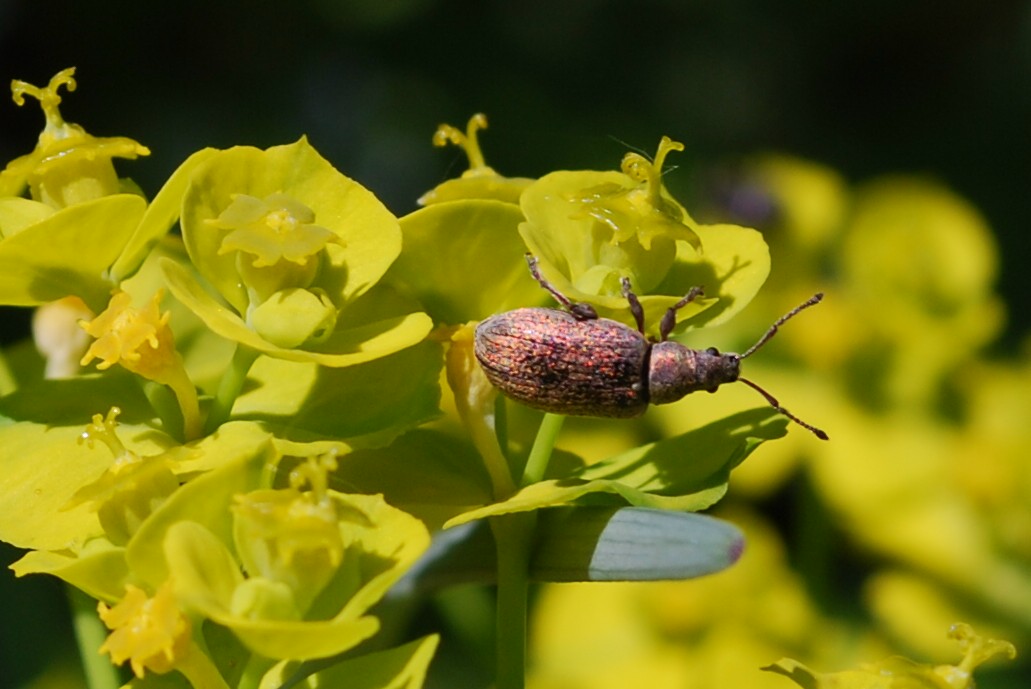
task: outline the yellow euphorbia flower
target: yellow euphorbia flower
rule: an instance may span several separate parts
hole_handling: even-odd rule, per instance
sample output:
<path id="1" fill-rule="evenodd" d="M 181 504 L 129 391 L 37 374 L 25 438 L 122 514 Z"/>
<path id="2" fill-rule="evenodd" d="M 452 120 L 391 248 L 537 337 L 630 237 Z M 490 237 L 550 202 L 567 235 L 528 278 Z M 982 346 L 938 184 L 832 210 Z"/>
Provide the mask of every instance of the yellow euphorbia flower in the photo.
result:
<path id="1" fill-rule="evenodd" d="M 230 230 L 222 240 L 218 255 L 237 252 L 237 264 L 248 288 L 259 292 L 259 303 L 278 290 L 288 288 L 307 288 L 317 274 L 324 248 L 331 243 L 343 246 L 345 242 L 331 230 L 315 224 L 315 212 L 307 206 L 286 194 L 277 193 L 261 199 L 243 193 L 234 195 L 231 204 L 215 219 L 207 221 L 211 226 L 223 230 Z"/>
<path id="2" fill-rule="evenodd" d="M 240 556 L 252 580 L 258 578 L 289 587 L 275 602 L 280 611 L 290 618 L 303 616 L 311 602 L 336 573 L 343 560 L 346 544 L 340 531 L 338 505 L 327 493 L 328 473 L 337 467 L 335 456 L 331 453 L 318 458 L 310 458 L 290 473 L 291 488 L 257 490 L 238 496 L 233 507 L 237 536 L 240 542 Z M 268 593 L 259 596 L 244 595 L 238 591 L 234 598 L 235 612 L 243 616 L 268 616 Z M 301 491 L 304 484 L 310 485 L 311 490 Z M 269 588 L 263 583 L 260 589 L 263 593 Z"/>
<path id="3" fill-rule="evenodd" d="M 170 461 L 161 455 L 143 458 L 125 447 L 115 433 L 117 416 L 122 412 L 118 407 L 112 407 L 105 418 L 97 413 L 80 437 L 80 442 L 87 442 L 91 448 L 96 440 L 103 442 L 114 456 L 114 462 L 99 478 L 78 490 L 63 508 L 68 510 L 82 503 L 90 503 L 97 510 L 100 521 L 109 540 L 116 545 L 126 544 L 144 520 L 179 487 L 179 482 L 172 470 Z"/>
<path id="4" fill-rule="evenodd" d="M 112 631 L 100 649 L 100 653 L 108 653 L 115 664 L 121 664 L 128 660 L 136 677 L 143 678 L 146 670 L 163 675 L 174 668 L 189 648 L 190 638 L 190 623 L 177 607 L 171 585 L 167 582 L 149 599 L 144 591 L 132 585 L 127 585 L 125 598 L 112 608 L 102 602 L 98 604 L 98 612 L 105 625 Z"/>
<path id="5" fill-rule="evenodd" d="M 88 134 L 81 126 L 64 121 L 58 109 L 61 99 L 58 90 L 65 85 L 70 92 L 75 89 L 74 68 L 68 68 L 55 75 L 46 87 L 37 87 L 19 80 L 12 81 L 12 93 L 15 104 L 24 105 L 26 94 L 39 100 L 46 118 L 46 125 L 33 152 L 10 162 L 0 174 L 0 195 L 17 196 L 28 183 L 33 199 L 58 208 L 120 192 L 120 185 L 111 160 L 116 157 L 133 159 L 149 153 L 149 149 L 130 139 L 123 137 L 98 138 Z"/>
<path id="6" fill-rule="evenodd" d="M 188 440 L 200 436 L 201 421 L 196 389 L 188 376 L 181 357 L 175 347 L 174 337 L 168 324 L 170 312 L 161 313 L 159 306 L 164 290 L 159 290 L 143 310 L 132 307 L 132 296 L 125 292 L 117 291 L 110 301 L 107 309 L 91 321 L 82 323 L 82 327 L 96 340 L 89 348 L 80 363 L 86 365 L 96 358 L 102 359 L 97 368 L 103 371 L 117 363 L 146 379 L 171 387 L 177 398 L 184 418 L 184 434 Z"/>
<path id="7" fill-rule="evenodd" d="M 432 140 L 434 146 L 441 147 L 451 144 L 460 147 L 468 157 L 469 167 L 459 178 L 447 180 L 418 199 L 418 205 L 425 206 L 442 202 L 475 199 L 486 199 L 517 203 L 522 192 L 533 180 L 526 178 L 516 178 L 504 177 L 487 165 L 478 140 L 478 131 L 487 128 L 487 118 L 483 113 L 476 113 L 469 119 L 465 132 L 449 124 L 440 124 L 434 134 Z"/>

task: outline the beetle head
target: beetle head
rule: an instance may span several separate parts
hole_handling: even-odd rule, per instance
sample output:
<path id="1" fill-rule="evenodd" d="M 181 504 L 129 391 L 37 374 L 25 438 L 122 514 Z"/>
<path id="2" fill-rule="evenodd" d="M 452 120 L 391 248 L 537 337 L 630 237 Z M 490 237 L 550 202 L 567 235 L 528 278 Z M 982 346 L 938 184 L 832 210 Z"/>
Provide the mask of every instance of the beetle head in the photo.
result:
<path id="1" fill-rule="evenodd" d="M 693 350 L 671 340 L 654 344 L 651 350 L 648 375 L 650 401 L 655 404 L 675 402 L 690 393 L 698 391 L 714 392 L 720 385 L 738 380 L 740 365 L 740 355 L 731 353 L 722 354 L 714 348 L 706 350 Z"/>

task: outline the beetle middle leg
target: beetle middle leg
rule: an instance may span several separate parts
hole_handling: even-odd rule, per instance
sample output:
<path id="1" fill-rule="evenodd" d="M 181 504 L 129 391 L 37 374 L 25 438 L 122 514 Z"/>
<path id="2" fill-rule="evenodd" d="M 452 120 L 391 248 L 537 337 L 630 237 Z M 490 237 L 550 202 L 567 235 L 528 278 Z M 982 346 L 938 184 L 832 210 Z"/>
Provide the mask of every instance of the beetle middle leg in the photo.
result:
<path id="1" fill-rule="evenodd" d="M 670 333 L 676 325 L 676 315 L 677 311 L 704 294 L 702 286 L 697 286 L 690 289 L 688 293 L 680 300 L 668 309 L 660 323 L 660 341 L 666 341 Z"/>
<path id="2" fill-rule="evenodd" d="M 538 259 L 527 251 L 525 255 L 532 277 L 578 320 L 593 320 L 598 318 L 597 312 L 591 305 L 584 302 L 574 302 L 559 291 L 539 272 Z"/>

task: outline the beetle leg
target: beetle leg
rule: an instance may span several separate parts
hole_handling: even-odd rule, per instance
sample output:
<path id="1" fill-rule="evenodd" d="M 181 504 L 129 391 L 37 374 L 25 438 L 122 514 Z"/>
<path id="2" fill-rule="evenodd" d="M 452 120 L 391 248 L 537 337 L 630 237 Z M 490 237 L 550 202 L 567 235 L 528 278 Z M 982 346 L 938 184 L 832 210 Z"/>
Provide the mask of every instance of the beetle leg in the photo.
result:
<path id="1" fill-rule="evenodd" d="M 690 289 L 688 294 L 668 309 L 660 323 L 660 341 L 666 341 L 670 332 L 672 331 L 676 324 L 676 312 L 697 298 L 703 295 L 703 287 L 697 286 Z"/>
<path id="2" fill-rule="evenodd" d="M 527 251 L 525 255 L 532 277 L 578 320 L 593 320 L 598 318 L 598 314 L 592 306 L 584 302 L 574 302 L 560 292 L 539 272 L 538 259 Z"/>
<path id="3" fill-rule="evenodd" d="M 643 335 L 645 334 L 644 315 L 643 308 L 637 296 L 632 292 L 629 278 L 623 277 L 621 281 L 623 295 L 628 301 L 631 313 L 635 320 L 639 332 Z"/>

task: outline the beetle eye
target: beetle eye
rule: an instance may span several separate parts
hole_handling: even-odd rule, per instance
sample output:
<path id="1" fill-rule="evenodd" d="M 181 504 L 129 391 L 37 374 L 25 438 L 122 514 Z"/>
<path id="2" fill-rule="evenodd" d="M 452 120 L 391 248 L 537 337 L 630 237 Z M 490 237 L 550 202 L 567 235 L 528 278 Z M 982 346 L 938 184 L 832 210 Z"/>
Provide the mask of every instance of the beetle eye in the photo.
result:
<path id="1" fill-rule="evenodd" d="M 720 353 L 718 349 L 714 347 L 710 347 L 705 350 L 707 354 L 715 356 L 718 356 Z"/>

